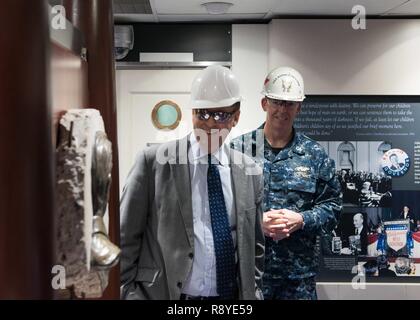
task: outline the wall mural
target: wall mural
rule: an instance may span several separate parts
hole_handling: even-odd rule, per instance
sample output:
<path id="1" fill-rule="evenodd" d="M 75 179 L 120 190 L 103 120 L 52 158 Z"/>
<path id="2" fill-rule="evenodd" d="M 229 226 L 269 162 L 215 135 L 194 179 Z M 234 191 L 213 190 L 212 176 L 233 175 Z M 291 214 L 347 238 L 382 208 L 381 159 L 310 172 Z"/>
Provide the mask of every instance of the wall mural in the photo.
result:
<path id="1" fill-rule="evenodd" d="M 420 96 L 312 96 L 305 101 L 295 126 L 300 131 L 319 142 L 335 162 L 343 199 L 343 207 L 336 228 L 330 233 L 325 233 L 320 240 L 320 273 L 317 281 L 351 281 L 357 277 L 364 277 L 369 282 L 420 282 L 420 131 L 417 123 L 420 118 Z"/>

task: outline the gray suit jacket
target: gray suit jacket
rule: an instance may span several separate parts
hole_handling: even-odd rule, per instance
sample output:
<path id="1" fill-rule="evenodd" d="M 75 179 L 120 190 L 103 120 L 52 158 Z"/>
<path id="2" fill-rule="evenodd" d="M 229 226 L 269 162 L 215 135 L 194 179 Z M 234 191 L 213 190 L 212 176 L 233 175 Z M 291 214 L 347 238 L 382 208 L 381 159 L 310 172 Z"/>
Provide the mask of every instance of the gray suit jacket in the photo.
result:
<path id="1" fill-rule="evenodd" d="M 188 137 L 149 148 L 139 153 L 136 162 L 129 175 L 123 191 L 121 203 L 121 299 L 131 299 L 175 300 L 180 298 L 182 288 L 192 268 L 194 248 L 194 235 L 189 166 L 187 160 Z M 262 175 L 247 175 L 247 168 L 255 168 L 255 163 L 244 155 L 229 148 L 231 173 L 237 221 L 238 279 L 239 299 L 262 299 L 261 282 L 264 265 L 264 237 L 262 229 L 262 208 L 263 188 Z M 167 161 L 161 161 L 163 156 Z"/>

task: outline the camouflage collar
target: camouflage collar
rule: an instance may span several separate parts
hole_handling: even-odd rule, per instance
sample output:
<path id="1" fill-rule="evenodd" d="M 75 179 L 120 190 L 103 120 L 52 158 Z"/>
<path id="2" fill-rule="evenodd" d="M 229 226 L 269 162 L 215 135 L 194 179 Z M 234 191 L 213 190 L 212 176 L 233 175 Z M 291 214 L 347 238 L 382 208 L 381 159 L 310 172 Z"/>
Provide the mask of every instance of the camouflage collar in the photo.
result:
<path id="1" fill-rule="evenodd" d="M 288 143 L 284 149 L 290 149 L 287 153 L 289 157 L 291 157 L 293 152 L 294 153 L 301 156 L 305 154 L 305 149 L 302 144 L 303 139 L 302 138 L 303 133 L 296 132 L 295 128 L 293 126 L 293 136 L 292 141 Z M 265 135 L 264 138 L 264 142 L 265 146 L 271 147 L 268 142 L 265 138 Z M 261 129 L 263 130 L 265 125 L 265 121 L 257 130 Z M 279 155 L 282 153 L 281 151 Z"/>
<path id="2" fill-rule="evenodd" d="M 292 148 L 293 152 L 299 155 L 304 155 L 305 153 L 305 149 L 303 145 L 302 144 L 303 139 L 302 138 L 302 133 L 299 133 L 295 132 L 295 135 L 294 140 L 292 146 L 293 146 Z"/>

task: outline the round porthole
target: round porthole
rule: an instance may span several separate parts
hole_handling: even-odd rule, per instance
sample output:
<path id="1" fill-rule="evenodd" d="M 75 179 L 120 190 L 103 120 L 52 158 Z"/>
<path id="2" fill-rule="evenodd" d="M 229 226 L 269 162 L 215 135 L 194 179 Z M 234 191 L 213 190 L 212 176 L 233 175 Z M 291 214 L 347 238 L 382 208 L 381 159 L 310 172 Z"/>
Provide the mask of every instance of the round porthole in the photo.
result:
<path id="1" fill-rule="evenodd" d="M 158 103 L 154 108 L 152 112 L 152 120 L 155 127 L 162 130 L 173 130 L 177 128 L 182 117 L 181 110 L 177 104 L 169 100 L 165 100 Z"/>

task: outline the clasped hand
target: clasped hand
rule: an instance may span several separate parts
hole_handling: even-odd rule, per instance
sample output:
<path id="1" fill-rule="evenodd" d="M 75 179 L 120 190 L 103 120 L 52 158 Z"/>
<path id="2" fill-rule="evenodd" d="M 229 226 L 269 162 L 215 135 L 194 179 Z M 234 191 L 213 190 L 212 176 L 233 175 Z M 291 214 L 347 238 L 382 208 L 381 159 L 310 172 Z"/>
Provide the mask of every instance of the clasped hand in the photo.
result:
<path id="1" fill-rule="evenodd" d="M 279 210 L 274 210 L 268 211 L 263 214 L 263 230 L 266 236 L 273 238 L 275 240 L 281 240 L 290 236 L 294 232 L 302 228 L 303 223 L 303 219 L 302 215 L 298 213 L 288 209 L 281 209 Z"/>

